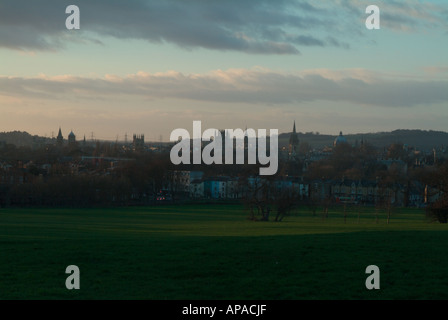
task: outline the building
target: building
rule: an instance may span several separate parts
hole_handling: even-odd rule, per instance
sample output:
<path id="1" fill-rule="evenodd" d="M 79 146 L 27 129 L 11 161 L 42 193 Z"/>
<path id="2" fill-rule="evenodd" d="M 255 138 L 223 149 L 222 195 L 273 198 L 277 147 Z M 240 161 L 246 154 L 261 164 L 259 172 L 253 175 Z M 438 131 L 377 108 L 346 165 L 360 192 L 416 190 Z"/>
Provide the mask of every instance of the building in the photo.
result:
<path id="1" fill-rule="evenodd" d="M 226 191 L 226 198 L 229 199 L 240 199 L 242 196 L 242 192 L 240 184 L 238 178 L 229 178 L 231 179 L 227 180 Z"/>
<path id="2" fill-rule="evenodd" d="M 422 207 L 424 203 L 425 199 L 425 186 L 421 183 L 418 181 L 412 181 L 408 184 L 407 189 L 407 206 L 412 207 Z"/>
<path id="3" fill-rule="evenodd" d="M 291 160 L 296 158 L 298 151 L 299 141 L 296 130 L 296 125 L 294 120 L 293 131 L 290 136 L 289 142 L 288 159 Z"/>
<path id="4" fill-rule="evenodd" d="M 193 181 L 201 180 L 203 176 L 203 171 L 179 171 L 171 171 L 166 178 L 166 188 L 177 194 L 188 195 L 192 192 L 190 186 Z"/>
<path id="5" fill-rule="evenodd" d="M 227 177 L 211 177 L 205 180 L 204 181 L 204 196 L 207 198 L 218 199 L 222 199 L 227 198 L 227 181 L 230 179 Z"/>
<path id="6" fill-rule="evenodd" d="M 68 142 L 69 146 L 73 146 L 76 145 L 76 137 L 74 133 L 72 132 L 74 131 L 71 131 L 68 136 Z"/>
<path id="7" fill-rule="evenodd" d="M 296 197 L 301 200 L 308 198 L 309 194 L 309 183 L 304 181 L 303 177 L 280 177 L 275 180 L 275 187 L 278 192 L 284 193 L 288 193 Z"/>
<path id="8" fill-rule="evenodd" d="M 361 204 L 374 204 L 378 197 L 378 192 L 377 183 L 375 182 L 358 180 L 342 179 L 342 180 L 333 182 L 331 188 L 331 194 L 336 203 Z"/>
<path id="9" fill-rule="evenodd" d="M 343 135 L 341 130 L 340 133 L 338 137 L 337 136 L 335 140 L 334 141 L 333 146 L 336 147 L 338 145 L 342 144 L 346 144 L 348 143 L 346 138 Z"/>
<path id="10" fill-rule="evenodd" d="M 133 150 L 136 151 L 143 151 L 144 149 L 144 134 L 138 135 L 134 134 L 133 137 Z"/>
<path id="11" fill-rule="evenodd" d="M 189 191 L 190 189 L 189 197 L 192 199 L 200 199 L 204 197 L 204 181 L 200 179 L 195 179 L 197 180 L 193 180 L 189 185 Z"/>
<path id="12" fill-rule="evenodd" d="M 57 136 L 56 140 L 57 146 L 62 146 L 64 141 L 64 139 L 62 135 L 61 128 L 59 127 L 58 135 Z"/>

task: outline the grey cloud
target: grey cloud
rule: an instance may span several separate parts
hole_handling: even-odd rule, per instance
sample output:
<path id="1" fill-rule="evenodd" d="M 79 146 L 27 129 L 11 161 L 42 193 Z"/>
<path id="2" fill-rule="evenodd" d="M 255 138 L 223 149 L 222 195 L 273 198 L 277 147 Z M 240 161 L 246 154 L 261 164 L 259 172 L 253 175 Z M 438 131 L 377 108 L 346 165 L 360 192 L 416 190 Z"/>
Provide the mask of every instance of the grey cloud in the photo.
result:
<path id="1" fill-rule="evenodd" d="M 299 36 L 294 37 L 293 42 L 299 44 L 299 45 L 312 46 L 323 46 L 326 44 L 321 40 L 311 36 L 305 36 L 301 35 Z"/>
<path id="2" fill-rule="evenodd" d="M 192 0 L 188 1 L 178 0 L 163 1 L 153 0 L 77 0 L 76 4 L 81 8 L 81 30 L 76 33 L 82 36 L 84 31 L 88 31 L 98 37 L 95 41 L 101 41 L 100 37 L 107 36 L 123 39 L 139 39 L 157 43 L 169 42 L 185 48 L 205 48 L 215 50 L 230 50 L 250 53 L 271 54 L 300 54 L 300 46 L 320 46 L 349 47 L 334 40 L 328 42 L 339 23 L 339 15 L 332 14 L 336 11 L 344 11 L 344 8 L 337 8 L 332 4 L 315 6 L 312 1 L 300 0 L 251 0 L 239 1 L 233 0 L 219 1 Z M 72 3 L 56 0 L 29 1 L 25 0 L 0 0 L 0 47 L 4 47 L 23 50 L 58 50 L 64 47 L 66 36 L 69 31 L 65 29 L 65 7 Z"/>
<path id="3" fill-rule="evenodd" d="M 0 94 L 25 98 L 59 99 L 72 97 L 88 99 L 115 99 L 122 95 L 138 98 L 165 99 L 186 99 L 196 101 L 205 101 L 229 103 L 272 104 L 304 103 L 311 101 L 340 101 L 354 104 L 387 107 L 408 107 L 448 102 L 448 80 L 435 81 L 379 79 L 372 81 L 363 80 L 358 77 L 348 76 L 341 79 L 333 79 L 320 74 L 301 75 L 252 70 L 229 70 L 200 75 L 186 75 L 174 72 L 154 75 L 143 73 L 122 78 L 108 77 L 97 79 L 78 77 L 46 78 L 20 78 L 0 77 Z"/>

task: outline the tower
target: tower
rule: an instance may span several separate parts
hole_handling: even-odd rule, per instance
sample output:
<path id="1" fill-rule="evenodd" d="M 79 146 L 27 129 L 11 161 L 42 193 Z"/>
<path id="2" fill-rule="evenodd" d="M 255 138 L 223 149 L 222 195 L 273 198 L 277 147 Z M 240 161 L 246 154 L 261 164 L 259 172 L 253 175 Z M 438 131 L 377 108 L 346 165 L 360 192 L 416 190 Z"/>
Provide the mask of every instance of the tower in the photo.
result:
<path id="1" fill-rule="evenodd" d="M 63 144 L 64 139 L 62 135 L 61 129 L 59 126 L 59 130 L 56 140 L 58 146 L 62 146 Z"/>
<path id="2" fill-rule="evenodd" d="M 134 151 L 142 151 L 144 148 L 144 134 L 138 135 L 134 134 L 133 137 L 133 147 Z"/>
<path id="3" fill-rule="evenodd" d="M 68 142 L 69 146 L 72 146 L 76 144 L 76 137 L 74 133 L 73 132 L 72 130 L 68 136 Z"/>
<path id="4" fill-rule="evenodd" d="M 296 157 L 298 150 L 299 140 L 296 131 L 296 125 L 294 120 L 293 131 L 290 136 L 289 143 L 289 150 L 288 157 L 289 159 L 293 159 Z"/>

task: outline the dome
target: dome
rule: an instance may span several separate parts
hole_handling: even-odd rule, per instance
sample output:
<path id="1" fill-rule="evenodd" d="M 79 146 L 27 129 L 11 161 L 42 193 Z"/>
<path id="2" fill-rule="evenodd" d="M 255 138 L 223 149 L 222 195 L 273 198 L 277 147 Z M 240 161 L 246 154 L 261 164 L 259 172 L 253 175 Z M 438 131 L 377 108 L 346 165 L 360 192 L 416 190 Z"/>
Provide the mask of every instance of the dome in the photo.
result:
<path id="1" fill-rule="evenodd" d="M 69 144 L 74 144 L 76 141 L 76 137 L 74 133 L 73 132 L 72 130 L 68 136 L 68 140 Z"/>
<path id="2" fill-rule="evenodd" d="M 334 146 L 336 146 L 343 143 L 347 143 L 347 142 L 346 138 L 342 135 L 342 130 L 339 135 L 334 141 Z"/>

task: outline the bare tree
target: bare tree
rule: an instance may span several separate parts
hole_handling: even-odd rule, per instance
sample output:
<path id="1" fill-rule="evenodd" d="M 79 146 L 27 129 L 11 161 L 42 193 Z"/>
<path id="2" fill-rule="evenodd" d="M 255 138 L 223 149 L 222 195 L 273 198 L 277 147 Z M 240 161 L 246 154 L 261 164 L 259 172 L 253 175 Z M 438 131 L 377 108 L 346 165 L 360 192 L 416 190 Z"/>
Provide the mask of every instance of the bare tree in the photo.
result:
<path id="1" fill-rule="evenodd" d="M 276 209 L 277 213 L 275 217 L 275 221 L 279 222 L 283 220 L 283 218 L 289 215 L 291 211 L 298 205 L 299 201 L 299 194 L 291 188 L 287 188 L 289 189 L 282 192 L 276 192 L 273 199 L 274 205 Z"/>
<path id="2" fill-rule="evenodd" d="M 249 177 L 245 179 L 246 196 L 244 198 L 244 202 L 250 211 L 249 219 L 256 221 L 268 221 L 271 209 L 270 195 L 271 187 L 270 181 L 266 179 L 255 177 L 257 178 L 251 178 Z M 258 211 L 256 216 L 254 210 Z"/>
<path id="3" fill-rule="evenodd" d="M 448 162 L 441 165 L 435 170 L 434 170 L 427 175 L 426 197 L 428 205 L 427 210 L 427 216 L 432 219 L 441 223 L 448 223 Z"/>

